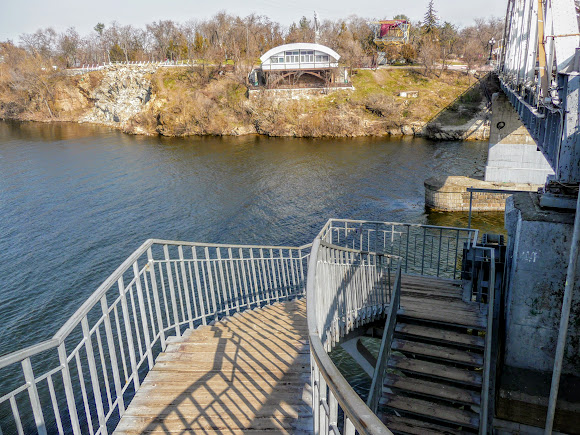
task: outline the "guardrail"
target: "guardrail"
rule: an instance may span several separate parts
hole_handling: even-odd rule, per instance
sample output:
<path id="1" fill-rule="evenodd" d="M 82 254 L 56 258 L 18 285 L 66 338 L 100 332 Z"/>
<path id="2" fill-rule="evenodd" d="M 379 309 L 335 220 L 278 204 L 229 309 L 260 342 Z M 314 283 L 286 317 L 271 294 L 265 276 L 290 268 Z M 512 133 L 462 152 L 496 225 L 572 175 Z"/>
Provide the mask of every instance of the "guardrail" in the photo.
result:
<path id="1" fill-rule="evenodd" d="M 497 352 L 497 339 L 499 316 L 495 303 L 496 299 L 496 292 L 500 292 L 496 287 L 496 261 L 494 248 L 486 248 L 478 246 L 474 246 L 475 252 L 475 261 L 479 262 L 482 266 L 478 273 L 486 276 L 481 280 L 473 281 L 476 287 L 481 285 L 484 280 L 488 287 L 488 289 L 485 302 L 488 310 L 485 340 L 483 376 L 481 395 L 481 408 L 479 433 L 483 435 L 487 434 L 492 426 L 493 422 L 495 403 L 495 382 L 491 377 L 492 362 L 496 362 Z M 482 292 L 481 287 L 475 291 L 481 298 Z"/>
<path id="2" fill-rule="evenodd" d="M 357 431 L 364 434 L 387 434 L 391 433 L 352 388 L 335 366 L 327 353 L 344 336 L 354 329 L 381 317 L 391 302 L 392 294 L 391 277 L 399 277 L 401 270 L 401 261 L 399 257 L 337 246 L 317 237 L 312 246 L 307 285 L 307 315 L 310 345 L 311 363 L 311 382 L 313 394 L 314 433 L 325 434 L 331 433 L 352 435 Z"/>
<path id="3" fill-rule="evenodd" d="M 384 378 L 386 373 L 387 363 L 389 358 L 397 320 L 397 312 L 400 307 L 401 287 L 401 263 L 399 259 L 399 264 L 397 268 L 393 290 L 391 296 L 391 300 L 383 332 L 383 336 L 381 340 L 381 344 L 377 360 L 377 364 L 375 368 L 367 401 L 367 406 L 375 413 L 377 412 L 379 401 L 382 395 Z"/>
<path id="4" fill-rule="evenodd" d="M 146 374 L 153 366 L 155 358 L 166 346 L 170 336 L 180 337 L 184 330 L 198 327 L 239 311 L 303 295 L 310 245 L 294 247 L 203 244 L 157 240 L 148 240 L 129 257 L 87 300 L 70 318 L 51 339 L 0 358 L 0 434 L 50 433 L 105 434 L 113 431 Z"/>
<path id="5" fill-rule="evenodd" d="M 432 276 L 454 279 L 460 279 L 462 260 L 462 253 L 464 244 L 471 245 L 478 240 L 479 230 L 451 227 L 445 227 L 415 224 L 341 219 L 330 219 L 319 234 L 320 239 L 327 242 L 357 250 L 369 251 L 402 257 L 402 273 Z"/>
<path id="6" fill-rule="evenodd" d="M 496 270 L 494 249 L 477 246 L 478 230 L 385 222 L 375 222 L 333 219 L 326 224 L 313 244 L 310 262 L 306 297 L 311 303 L 315 300 L 316 310 L 308 308 L 308 319 L 311 344 L 312 376 L 315 409 L 319 407 L 315 419 L 315 427 L 322 435 L 330 432 L 352 434 L 356 431 L 367 434 L 390 433 L 375 415 L 381 394 L 386 363 L 390 350 L 400 299 L 401 271 L 460 279 L 464 249 L 475 249 L 473 259 L 480 265 L 478 271 L 464 272 L 466 278 L 472 281 L 472 294 L 479 295 L 478 302 L 487 303 L 488 316 L 481 397 L 480 434 L 486 434 L 493 420 L 495 383 L 490 373 L 497 356 L 496 350 L 498 314 L 496 304 Z M 395 282 L 389 290 L 389 307 L 377 363 L 366 405 L 355 393 L 322 351 L 329 351 L 340 337 L 349 332 L 348 325 L 354 320 L 347 313 L 364 313 L 366 308 L 343 306 L 342 311 L 332 304 L 336 301 L 349 301 L 342 293 L 346 291 L 356 295 L 365 295 L 369 287 L 368 281 L 348 279 L 348 286 L 344 286 L 345 265 L 352 276 L 363 273 L 365 264 L 374 268 L 375 283 Z M 384 255 L 391 260 L 387 280 L 376 278 L 382 274 L 379 258 Z M 342 431 L 337 427 L 337 411 L 340 407 L 345 415 Z M 363 315 L 359 321 L 355 314 L 357 325 L 363 325 L 369 320 Z M 373 298 L 362 297 L 374 308 Z M 337 328 L 337 320 L 348 329 Z M 415 261 L 418 255 L 421 262 Z"/>

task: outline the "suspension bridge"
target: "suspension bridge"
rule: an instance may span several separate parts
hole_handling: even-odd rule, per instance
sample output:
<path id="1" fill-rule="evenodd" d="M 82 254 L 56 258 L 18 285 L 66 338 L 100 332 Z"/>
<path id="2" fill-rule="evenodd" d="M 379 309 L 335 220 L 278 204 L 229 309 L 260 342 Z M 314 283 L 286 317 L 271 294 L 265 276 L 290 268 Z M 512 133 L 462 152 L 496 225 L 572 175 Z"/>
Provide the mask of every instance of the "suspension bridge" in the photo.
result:
<path id="1" fill-rule="evenodd" d="M 477 230 L 412 224 L 330 219 L 312 243 L 301 247 L 224 245 L 157 240 L 146 240 L 87 300 L 49 340 L 0 358 L 0 434 L 215 433 L 453 434 L 492 433 L 494 424 L 500 314 L 503 298 L 505 247 L 500 239 L 480 235 Z M 578 128 L 578 107 L 580 72 L 579 32 L 573 0 L 508 0 L 503 50 L 498 73 L 503 89 L 555 173 L 548 182 L 543 200 L 554 206 L 564 206 L 580 181 L 580 152 Z M 372 382 L 365 400 L 354 391 L 331 359 L 332 349 L 351 340 L 364 349 L 363 336 L 380 337 L 378 352 L 360 351 L 371 366 Z M 577 208 L 545 431 L 552 432 L 576 269 L 580 212 Z"/>

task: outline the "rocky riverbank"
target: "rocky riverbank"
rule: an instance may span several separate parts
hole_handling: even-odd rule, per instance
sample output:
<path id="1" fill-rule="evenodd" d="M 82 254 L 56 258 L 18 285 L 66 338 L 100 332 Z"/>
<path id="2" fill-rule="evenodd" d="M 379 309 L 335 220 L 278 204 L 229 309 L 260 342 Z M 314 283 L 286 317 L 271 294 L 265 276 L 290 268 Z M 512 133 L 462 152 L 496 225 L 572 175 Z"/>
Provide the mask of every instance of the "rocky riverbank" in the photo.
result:
<path id="1" fill-rule="evenodd" d="M 477 80 L 460 72 L 444 72 L 438 77 L 426 78 L 415 70 L 361 70 L 352 77 L 354 90 L 342 90 L 330 93 L 322 91 L 302 97 L 286 98 L 278 93 L 266 91 L 259 92 L 250 98 L 245 82 L 245 72 L 230 73 L 213 66 L 182 67 L 132 66 L 112 66 L 106 69 L 82 74 L 40 74 L 17 87 L 0 82 L 0 118 L 51 122 L 66 121 L 93 123 L 113 127 L 132 134 L 177 136 L 262 134 L 272 136 L 315 137 L 394 136 L 420 136 L 438 140 L 483 140 L 489 137 L 489 122 L 481 87 Z M 408 96 L 407 91 L 413 91 L 413 97 Z"/>

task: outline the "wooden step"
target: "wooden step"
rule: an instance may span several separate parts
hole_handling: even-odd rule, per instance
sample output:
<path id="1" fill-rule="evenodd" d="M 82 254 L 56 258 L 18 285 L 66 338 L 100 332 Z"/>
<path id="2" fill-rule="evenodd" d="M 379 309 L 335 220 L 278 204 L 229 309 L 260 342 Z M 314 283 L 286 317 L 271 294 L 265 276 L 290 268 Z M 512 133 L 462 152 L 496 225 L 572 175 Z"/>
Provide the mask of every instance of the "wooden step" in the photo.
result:
<path id="1" fill-rule="evenodd" d="M 382 397 L 380 401 L 380 405 L 417 416 L 423 416 L 429 419 L 463 427 L 474 429 L 479 429 L 479 415 L 473 412 L 439 404 L 419 399 L 412 398 L 404 396 L 387 394 Z"/>
<path id="2" fill-rule="evenodd" d="M 438 285 L 434 285 L 422 283 L 408 282 L 406 283 L 404 279 L 401 284 L 402 290 L 404 292 L 408 290 L 420 291 L 434 295 L 463 295 L 463 288 L 460 286 Z"/>
<path id="3" fill-rule="evenodd" d="M 384 388 L 400 390 L 432 398 L 464 404 L 471 406 L 479 406 L 481 402 L 481 397 L 479 392 L 451 386 L 445 384 L 416 379 L 415 378 L 389 374 L 384 381 Z"/>
<path id="4" fill-rule="evenodd" d="M 388 362 L 388 366 L 391 368 L 424 376 L 458 383 L 469 386 L 481 388 L 482 382 L 482 378 L 481 374 L 476 372 L 435 363 L 413 359 L 405 357 L 392 356 Z"/>
<path id="5" fill-rule="evenodd" d="M 471 305 L 462 303 L 458 304 L 455 302 L 439 301 L 423 298 L 410 298 L 403 295 L 401 298 L 401 307 L 398 311 L 398 316 L 427 321 L 434 322 L 445 325 L 464 327 L 470 329 L 477 329 L 482 330 L 486 328 L 487 324 L 486 315 Z"/>
<path id="6" fill-rule="evenodd" d="M 466 334 L 458 332 L 429 327 L 415 325 L 402 323 L 397 323 L 395 331 L 400 334 L 404 334 L 405 336 L 418 337 L 425 340 L 433 342 L 451 344 L 470 348 L 483 350 L 485 343 L 484 338 L 479 336 Z"/>
<path id="7" fill-rule="evenodd" d="M 452 294 L 444 293 L 435 293 L 413 289 L 407 288 L 402 290 L 402 297 L 421 298 L 430 300 L 445 301 L 452 302 L 461 300 L 461 295 Z"/>
<path id="8" fill-rule="evenodd" d="M 433 285 L 452 286 L 461 286 L 463 282 L 457 279 L 455 280 L 447 278 L 435 277 L 429 276 L 425 276 L 409 274 L 402 274 L 402 282 L 415 282 Z"/>
<path id="9" fill-rule="evenodd" d="M 392 349 L 406 354 L 410 354 L 427 357 L 450 362 L 455 362 L 478 367 L 482 367 L 483 363 L 483 358 L 482 354 L 464 351 L 448 347 L 411 341 L 395 338 L 392 342 Z"/>
<path id="10" fill-rule="evenodd" d="M 381 419 L 388 429 L 397 434 L 428 435 L 439 435 L 443 434 L 450 435 L 472 435 L 472 432 L 466 432 L 427 422 L 410 418 L 393 415 L 382 415 Z"/>

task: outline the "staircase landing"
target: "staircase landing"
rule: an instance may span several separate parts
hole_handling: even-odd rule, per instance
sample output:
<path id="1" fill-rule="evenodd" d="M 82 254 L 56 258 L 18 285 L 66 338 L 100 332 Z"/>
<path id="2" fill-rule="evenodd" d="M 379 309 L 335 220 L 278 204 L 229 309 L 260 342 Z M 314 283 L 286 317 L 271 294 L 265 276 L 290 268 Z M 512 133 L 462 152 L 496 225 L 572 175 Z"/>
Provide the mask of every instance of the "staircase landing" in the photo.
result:
<path id="1" fill-rule="evenodd" d="M 294 300 L 238 314 L 213 326 L 201 327 L 193 331 L 187 331 L 181 341 L 168 345 L 164 353 L 159 355 L 153 368 L 145 378 L 141 387 L 127 409 L 116 430 L 116 434 L 226 433 L 237 434 L 249 434 L 270 431 L 281 433 L 306 434 L 312 431 L 309 348 L 304 300 Z"/>

